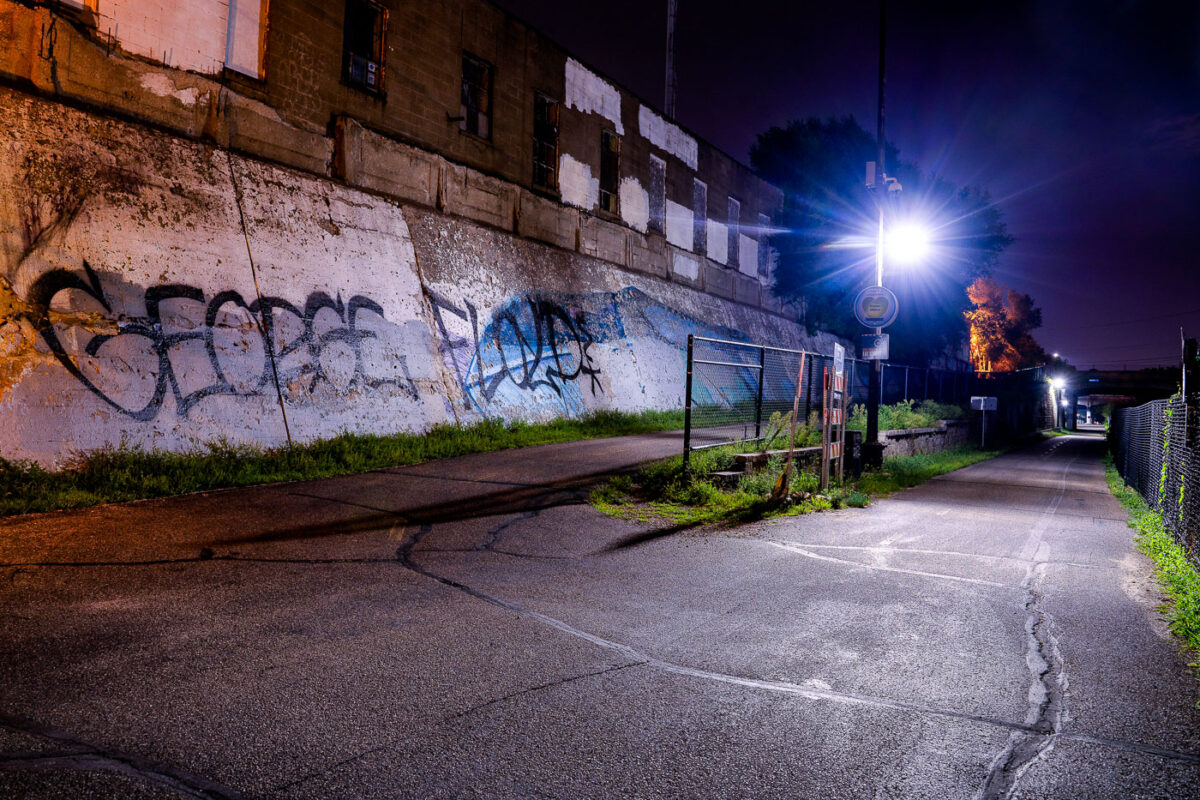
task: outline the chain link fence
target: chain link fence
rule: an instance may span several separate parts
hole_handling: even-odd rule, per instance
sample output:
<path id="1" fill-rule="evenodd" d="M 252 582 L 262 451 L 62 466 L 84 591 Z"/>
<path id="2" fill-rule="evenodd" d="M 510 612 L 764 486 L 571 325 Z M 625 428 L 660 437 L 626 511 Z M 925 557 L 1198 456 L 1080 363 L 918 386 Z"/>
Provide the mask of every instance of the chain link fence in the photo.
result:
<path id="1" fill-rule="evenodd" d="M 1192 396 L 1190 404 L 1177 395 L 1169 400 L 1159 400 L 1134 408 L 1120 409 L 1113 414 L 1109 435 L 1115 466 L 1127 484 L 1141 495 L 1150 507 L 1161 515 L 1165 526 L 1186 550 L 1195 564 L 1200 565 L 1200 535 L 1197 530 L 1200 514 L 1200 450 L 1197 433 L 1197 398 Z"/>
<path id="2" fill-rule="evenodd" d="M 727 444 L 758 442 L 768 434 L 773 413 L 784 417 L 792 411 L 798 379 L 800 383 L 798 422 L 805 423 L 822 412 L 823 370 L 834 362 L 831 355 L 691 335 L 689 339 L 686 397 L 685 451 Z M 972 373 L 884 364 L 881 373 L 880 398 L 884 405 L 908 399 L 918 403 L 926 399 L 965 406 L 971 396 Z M 867 404 L 871 362 L 845 358 L 849 408 Z M 802 378 L 800 367 L 802 356 L 804 363 Z"/>

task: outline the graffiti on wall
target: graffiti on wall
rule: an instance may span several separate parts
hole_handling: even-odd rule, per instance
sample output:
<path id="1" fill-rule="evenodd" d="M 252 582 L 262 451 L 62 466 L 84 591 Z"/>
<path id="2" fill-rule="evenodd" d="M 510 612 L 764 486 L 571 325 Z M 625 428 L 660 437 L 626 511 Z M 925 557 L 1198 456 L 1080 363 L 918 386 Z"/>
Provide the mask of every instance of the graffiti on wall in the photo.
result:
<path id="1" fill-rule="evenodd" d="M 275 372 L 285 400 L 296 402 L 327 388 L 342 397 L 365 389 L 392 387 L 416 401 L 418 394 L 403 354 L 389 354 L 395 376 L 382 377 L 371 374 L 363 345 L 379 335 L 370 326 L 385 322 L 381 306 L 367 296 L 353 295 L 347 302 L 321 291 L 311 292 L 300 307 L 280 297 L 262 296 L 248 302 L 238 291 L 226 290 L 207 298 L 200 288 L 183 284 L 155 285 L 144 290 L 145 317 L 132 319 L 116 315 L 94 269 L 84 260 L 84 274 L 53 268 L 36 279 L 29 292 L 29 319 L 59 363 L 89 391 L 117 412 L 139 421 L 154 421 L 171 395 L 177 416 L 184 417 L 205 398 L 216 396 L 251 397 L 274 391 Z M 134 352 L 144 363 L 128 365 L 137 373 L 152 375 L 152 390 L 133 401 L 97 376 L 88 374 L 67 350 L 62 324 L 53 322 L 50 307 L 57 295 L 72 290 L 80 292 L 116 318 L 116 333 L 93 333 L 81 350 L 95 360 L 102 352 L 121 352 L 124 362 Z M 197 381 L 197 362 L 207 366 L 207 373 Z M 191 316 L 180 310 L 188 302 L 197 307 Z M 186 359 L 200 349 L 206 357 Z"/>
<path id="2" fill-rule="evenodd" d="M 589 328 L 586 313 L 577 305 L 564 305 L 548 295 L 532 294 L 510 301 L 494 311 L 484 328 L 480 329 L 479 312 L 470 301 L 455 303 L 433 291 L 425 289 L 440 336 L 442 356 L 463 389 L 465 403 L 482 412 L 498 401 L 497 395 L 509 390 L 535 394 L 543 389 L 568 412 L 581 412 L 582 406 L 578 396 L 582 382 L 594 396 L 604 391 L 599 371 L 589 350 L 596 341 Z M 462 334 L 451 331 L 465 326 Z"/>
<path id="3" fill-rule="evenodd" d="M 466 299 L 456 302 L 429 288 L 425 289 L 439 337 L 442 358 L 459 383 L 465 407 L 486 414 L 517 407 L 536 411 L 542 405 L 555 412 L 577 415 L 587 410 L 585 392 L 593 399 L 606 392 L 596 353 L 626 351 L 632 356 L 637 342 L 653 342 L 678 356 L 680 382 L 688 333 L 740 340 L 745 336 L 736 330 L 710 324 L 659 303 L 635 286 L 618 291 L 575 294 L 533 292 L 509 299 L 486 314 Z M 669 370 L 655 369 L 663 380 L 670 380 Z"/>

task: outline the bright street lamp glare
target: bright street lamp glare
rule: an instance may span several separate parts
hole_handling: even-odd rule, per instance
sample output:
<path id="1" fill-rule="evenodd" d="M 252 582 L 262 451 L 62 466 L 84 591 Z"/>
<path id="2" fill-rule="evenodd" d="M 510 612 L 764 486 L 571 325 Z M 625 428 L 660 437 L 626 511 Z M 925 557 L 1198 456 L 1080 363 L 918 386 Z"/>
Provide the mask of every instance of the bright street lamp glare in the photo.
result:
<path id="1" fill-rule="evenodd" d="M 915 264 L 926 258 L 930 249 L 930 239 L 928 231 L 917 225 L 909 223 L 895 226 L 889 230 L 886 237 L 887 251 L 890 260 L 896 263 L 905 264 Z"/>
<path id="2" fill-rule="evenodd" d="M 1064 379 L 1060 378 L 1055 378 L 1051 380 L 1053 385 L 1056 389 L 1062 389 L 1065 383 Z"/>

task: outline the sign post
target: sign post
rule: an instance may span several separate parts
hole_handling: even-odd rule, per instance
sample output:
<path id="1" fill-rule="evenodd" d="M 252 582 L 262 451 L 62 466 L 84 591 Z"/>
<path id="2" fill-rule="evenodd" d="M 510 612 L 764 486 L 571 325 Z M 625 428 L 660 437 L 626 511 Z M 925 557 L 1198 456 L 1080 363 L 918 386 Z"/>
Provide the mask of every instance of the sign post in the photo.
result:
<path id="1" fill-rule="evenodd" d="M 981 411 L 981 449 L 986 449 L 986 415 L 987 411 L 997 411 L 997 398 L 993 396 L 971 396 L 971 409 Z"/>
<path id="2" fill-rule="evenodd" d="M 840 345 L 835 343 L 832 367 L 826 367 L 824 374 L 822 441 L 822 464 L 820 482 L 822 489 L 828 488 L 831 476 L 833 459 L 838 461 L 838 479 L 842 479 L 844 475 L 844 461 L 843 456 L 845 432 L 846 383 L 845 372 L 845 349 Z"/>

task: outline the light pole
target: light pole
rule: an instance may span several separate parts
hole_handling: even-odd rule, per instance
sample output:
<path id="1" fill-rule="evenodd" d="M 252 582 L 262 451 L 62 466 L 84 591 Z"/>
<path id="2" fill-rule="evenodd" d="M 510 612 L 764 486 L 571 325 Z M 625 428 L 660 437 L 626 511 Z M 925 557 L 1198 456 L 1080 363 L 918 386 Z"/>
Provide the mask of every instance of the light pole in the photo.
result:
<path id="1" fill-rule="evenodd" d="M 878 206 L 878 226 L 876 250 L 876 287 L 882 287 L 885 240 L 885 201 L 887 192 L 885 166 L 885 149 L 886 27 L 886 0 L 880 0 L 878 85 L 877 100 L 877 164 L 874 183 L 874 189 Z M 864 466 L 881 467 L 883 448 L 878 439 L 878 424 L 882 367 L 882 359 L 873 359 L 871 365 L 868 382 L 867 423 L 866 440 L 863 446 Z M 873 332 L 877 335 L 882 334 L 882 327 L 875 327 Z"/>

